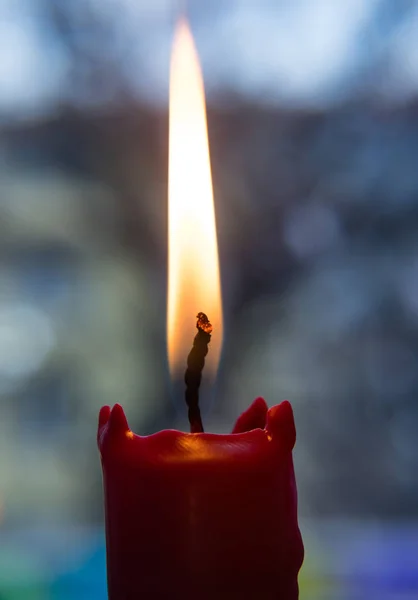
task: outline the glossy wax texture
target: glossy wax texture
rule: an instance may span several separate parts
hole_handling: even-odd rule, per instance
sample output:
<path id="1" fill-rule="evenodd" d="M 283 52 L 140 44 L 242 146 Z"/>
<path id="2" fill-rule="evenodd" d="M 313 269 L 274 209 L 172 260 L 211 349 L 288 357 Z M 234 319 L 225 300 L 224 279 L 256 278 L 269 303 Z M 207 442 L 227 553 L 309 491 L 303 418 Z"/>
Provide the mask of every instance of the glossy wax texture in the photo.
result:
<path id="1" fill-rule="evenodd" d="M 303 560 L 303 545 L 297 521 L 297 495 L 292 455 L 296 434 L 291 405 L 286 401 L 268 410 L 264 401 L 259 397 L 238 420 L 232 434 L 222 435 L 204 433 L 190 434 L 169 430 L 146 437 L 135 435 L 130 430 L 121 406 L 103 407 L 99 418 L 98 441 L 104 476 L 108 587 L 109 600 L 152 600 L 162 599 L 201 600 L 296 600 L 298 596 L 297 576 Z"/>

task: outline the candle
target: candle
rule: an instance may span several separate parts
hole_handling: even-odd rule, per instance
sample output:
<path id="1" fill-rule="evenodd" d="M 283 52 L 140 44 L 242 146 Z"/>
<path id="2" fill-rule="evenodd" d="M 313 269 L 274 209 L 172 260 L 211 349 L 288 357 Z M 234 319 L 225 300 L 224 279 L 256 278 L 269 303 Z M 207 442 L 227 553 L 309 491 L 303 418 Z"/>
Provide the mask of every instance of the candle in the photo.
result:
<path id="1" fill-rule="evenodd" d="M 131 432 L 121 405 L 103 407 L 99 414 L 98 444 L 102 462 L 105 502 L 108 590 L 110 600 L 180 598 L 184 600 L 296 600 L 298 596 L 297 576 L 303 560 L 303 545 L 297 522 L 297 495 L 292 456 L 296 435 L 291 405 L 286 401 L 268 410 L 265 400 L 258 398 L 237 421 L 230 435 L 203 433 L 197 394 L 204 357 L 211 339 L 210 351 L 206 359 L 205 376 L 214 377 L 221 349 L 222 325 L 221 295 L 203 85 L 196 51 L 190 31 L 183 19 L 177 29 L 173 51 L 170 91 L 169 242 L 168 353 L 171 373 L 175 374 L 184 361 L 195 333 L 192 317 L 201 309 L 207 310 L 213 323 L 214 335 L 211 341 L 212 326 L 204 314 L 199 313 L 194 347 L 200 345 L 198 361 L 190 352 L 186 377 L 191 433 L 169 430 L 142 437 Z"/>
<path id="2" fill-rule="evenodd" d="M 221 435 L 205 433 L 192 434 L 175 431 L 162 431 L 147 437 L 135 436 L 129 428 L 122 408 L 118 405 L 102 408 L 99 420 L 98 441 L 102 459 L 105 491 L 108 591 L 110 600 L 127 600 L 173 598 L 184 600 L 274 600 L 296 600 L 298 596 L 297 575 L 303 559 L 303 547 L 297 521 L 296 506 L 296 488 L 291 453 L 296 437 L 291 405 L 284 402 L 268 411 L 264 401 L 259 398 L 238 421 L 232 435 Z"/>

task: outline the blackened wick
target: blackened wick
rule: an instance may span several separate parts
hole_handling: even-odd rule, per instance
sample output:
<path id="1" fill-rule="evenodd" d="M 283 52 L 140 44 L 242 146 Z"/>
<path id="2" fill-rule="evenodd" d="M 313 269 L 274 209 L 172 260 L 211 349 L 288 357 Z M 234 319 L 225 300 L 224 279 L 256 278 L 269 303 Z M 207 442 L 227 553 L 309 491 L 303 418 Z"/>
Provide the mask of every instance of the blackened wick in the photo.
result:
<path id="1" fill-rule="evenodd" d="M 211 339 L 212 327 L 207 316 L 202 312 L 198 312 L 196 327 L 198 330 L 193 342 L 193 346 L 187 358 L 187 368 L 185 374 L 185 380 L 186 386 L 185 397 L 188 408 L 188 415 L 191 433 L 204 432 L 199 405 L 199 389 L 202 377 L 202 373 L 205 362 L 205 358 L 208 352 L 208 346 Z"/>

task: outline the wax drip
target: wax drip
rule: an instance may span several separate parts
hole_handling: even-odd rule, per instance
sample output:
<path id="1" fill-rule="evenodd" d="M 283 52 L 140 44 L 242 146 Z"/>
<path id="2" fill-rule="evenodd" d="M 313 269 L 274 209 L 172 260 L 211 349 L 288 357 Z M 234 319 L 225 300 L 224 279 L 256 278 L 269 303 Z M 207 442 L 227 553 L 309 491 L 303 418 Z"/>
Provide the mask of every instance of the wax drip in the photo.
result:
<path id="1" fill-rule="evenodd" d="M 208 346 L 211 339 L 212 326 L 208 318 L 204 312 L 198 312 L 196 327 L 198 330 L 193 342 L 193 346 L 187 358 L 187 367 L 184 378 L 186 385 L 185 398 L 188 409 L 188 415 L 191 433 L 199 433 L 204 431 L 201 416 L 199 404 L 199 392 L 205 360 L 208 350 Z"/>

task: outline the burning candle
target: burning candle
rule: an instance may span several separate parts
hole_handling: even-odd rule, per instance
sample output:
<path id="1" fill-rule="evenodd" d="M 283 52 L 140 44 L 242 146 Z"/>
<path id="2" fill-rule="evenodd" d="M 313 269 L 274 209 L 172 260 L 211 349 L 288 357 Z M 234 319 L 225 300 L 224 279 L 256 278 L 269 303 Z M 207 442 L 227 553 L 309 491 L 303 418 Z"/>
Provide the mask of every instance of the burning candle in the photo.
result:
<path id="1" fill-rule="evenodd" d="M 118 405 L 102 408 L 99 415 L 98 443 L 102 461 L 105 502 L 108 588 L 109 600 L 127 600 L 173 598 L 208 600 L 220 599 L 237 600 L 296 600 L 298 596 L 297 575 L 303 560 L 303 546 L 297 522 L 297 497 L 292 455 L 296 435 L 291 405 L 286 401 L 268 410 L 266 403 L 259 397 L 238 420 L 231 435 L 162 431 L 147 437 L 136 436 L 130 429 L 122 408 Z M 203 83 L 196 50 L 187 23 L 182 19 L 176 30 L 171 64 L 169 182 L 169 290 L 167 322 L 169 364 L 173 375 L 182 369 L 196 331 L 194 317 L 199 310 L 206 310 L 213 323 L 214 334 L 205 367 L 205 377 L 213 377 L 216 372 L 222 341 L 221 293 Z M 201 431 L 200 413 L 190 410 L 197 402 L 189 399 L 189 412 L 192 431 Z M 200 314 L 198 325 L 204 331 L 205 322 Z"/>

